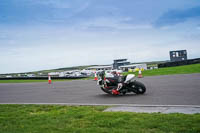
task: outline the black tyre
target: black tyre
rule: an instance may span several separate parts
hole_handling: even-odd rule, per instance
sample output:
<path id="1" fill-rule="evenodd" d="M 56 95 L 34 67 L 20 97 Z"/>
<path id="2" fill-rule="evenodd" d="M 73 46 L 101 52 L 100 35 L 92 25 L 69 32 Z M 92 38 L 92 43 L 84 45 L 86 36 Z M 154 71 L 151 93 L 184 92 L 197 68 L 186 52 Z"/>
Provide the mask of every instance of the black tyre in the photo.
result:
<path id="1" fill-rule="evenodd" d="M 126 92 L 121 93 L 124 95 L 126 95 Z"/>
<path id="2" fill-rule="evenodd" d="M 107 90 L 102 87 L 101 86 L 101 90 L 104 92 L 108 94 L 112 94 L 111 91 Z"/>
<path id="3" fill-rule="evenodd" d="M 137 94 L 144 94 L 146 92 L 146 88 L 143 83 L 139 82 L 140 81 L 135 81 L 134 83 L 135 87 L 134 88 L 134 92 Z"/>

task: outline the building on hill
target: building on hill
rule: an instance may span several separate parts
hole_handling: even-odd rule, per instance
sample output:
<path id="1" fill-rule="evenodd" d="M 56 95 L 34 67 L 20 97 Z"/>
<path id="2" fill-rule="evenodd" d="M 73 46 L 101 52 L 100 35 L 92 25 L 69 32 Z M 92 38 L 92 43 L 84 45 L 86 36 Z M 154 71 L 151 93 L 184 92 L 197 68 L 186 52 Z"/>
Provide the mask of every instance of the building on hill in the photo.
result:
<path id="1" fill-rule="evenodd" d="M 124 71 L 129 71 L 129 69 L 133 69 L 132 70 L 136 69 L 140 69 L 147 70 L 147 64 L 130 64 L 132 65 L 128 65 L 120 66 L 119 68 Z"/>
<path id="2" fill-rule="evenodd" d="M 99 70 L 111 70 L 112 68 L 112 66 L 111 65 L 107 65 L 105 66 L 97 66 L 89 67 L 85 70 L 96 70 L 94 71 Z"/>
<path id="3" fill-rule="evenodd" d="M 61 72 L 51 72 L 47 74 L 51 76 L 54 77 L 59 77 L 60 73 Z"/>
<path id="4" fill-rule="evenodd" d="M 182 61 L 187 60 L 187 51 L 185 50 L 175 50 L 177 51 L 172 51 L 168 52 L 170 53 L 170 61 L 173 62 L 178 61 Z"/>
<path id="5" fill-rule="evenodd" d="M 114 69 L 119 69 L 120 66 L 130 65 L 130 62 L 127 61 L 127 59 L 116 59 L 115 61 L 114 59 L 113 68 Z"/>
<path id="6" fill-rule="evenodd" d="M 112 65 L 108 65 L 96 66 L 89 67 L 85 70 L 99 71 L 100 70 L 114 70 L 115 72 L 116 68 L 118 70 L 127 71 L 131 69 L 133 70 L 136 69 L 141 69 L 146 70 L 147 68 L 147 64 L 131 64 L 131 63 L 126 60 L 128 59 L 116 59 Z"/>

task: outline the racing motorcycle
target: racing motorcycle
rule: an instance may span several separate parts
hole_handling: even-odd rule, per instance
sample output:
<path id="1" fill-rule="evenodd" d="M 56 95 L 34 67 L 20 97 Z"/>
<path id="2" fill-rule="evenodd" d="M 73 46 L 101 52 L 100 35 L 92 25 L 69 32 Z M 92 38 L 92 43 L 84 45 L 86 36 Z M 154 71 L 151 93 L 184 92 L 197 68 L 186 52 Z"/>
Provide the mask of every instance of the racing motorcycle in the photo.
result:
<path id="1" fill-rule="evenodd" d="M 126 76 L 121 76 L 114 74 L 113 74 L 112 78 L 110 75 L 109 77 L 105 76 L 105 71 L 103 71 L 98 74 L 98 79 L 97 84 L 100 85 L 101 90 L 109 94 L 115 95 L 117 94 L 113 94 L 113 89 L 116 89 L 120 83 L 122 84 L 122 88 L 120 88 L 119 92 L 120 93 L 116 95 L 125 95 L 127 93 L 133 93 L 131 92 L 138 94 L 144 94 L 146 90 L 146 88 L 144 84 L 140 82 L 135 80 L 135 75 L 133 74 L 129 74 Z"/>

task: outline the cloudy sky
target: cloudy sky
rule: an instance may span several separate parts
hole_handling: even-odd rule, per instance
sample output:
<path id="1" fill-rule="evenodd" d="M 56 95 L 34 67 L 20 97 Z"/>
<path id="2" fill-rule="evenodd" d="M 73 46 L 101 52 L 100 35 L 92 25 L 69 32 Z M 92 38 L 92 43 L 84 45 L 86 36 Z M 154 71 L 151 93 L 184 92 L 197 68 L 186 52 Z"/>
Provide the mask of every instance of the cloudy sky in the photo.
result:
<path id="1" fill-rule="evenodd" d="M 187 49 L 189 58 L 200 58 L 200 0 L 0 0 L 0 73 L 23 72 L 82 65 L 103 64 L 111 64 L 114 59 L 123 58 L 127 58 L 132 62 L 169 60 L 169 50 L 176 50 Z"/>

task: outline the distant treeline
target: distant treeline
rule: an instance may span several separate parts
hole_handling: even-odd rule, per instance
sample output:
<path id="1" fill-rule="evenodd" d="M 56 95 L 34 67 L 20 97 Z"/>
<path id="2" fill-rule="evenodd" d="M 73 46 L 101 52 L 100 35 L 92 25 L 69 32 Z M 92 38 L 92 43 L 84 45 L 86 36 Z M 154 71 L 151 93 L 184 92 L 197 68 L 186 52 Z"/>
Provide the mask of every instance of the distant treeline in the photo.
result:
<path id="1" fill-rule="evenodd" d="M 196 58 L 196 59 L 183 60 L 183 61 L 170 62 L 162 63 L 158 64 L 158 68 L 168 67 L 179 66 L 185 65 L 194 64 L 200 63 L 200 58 Z"/>
<path id="2" fill-rule="evenodd" d="M 8 78 L 0 78 L 0 80 L 48 80 L 48 77 L 10 77 Z M 80 76 L 82 77 L 78 76 L 80 77 L 51 77 L 51 79 L 79 79 L 86 78 L 86 76 Z"/>

